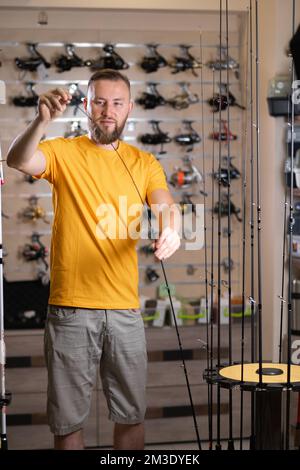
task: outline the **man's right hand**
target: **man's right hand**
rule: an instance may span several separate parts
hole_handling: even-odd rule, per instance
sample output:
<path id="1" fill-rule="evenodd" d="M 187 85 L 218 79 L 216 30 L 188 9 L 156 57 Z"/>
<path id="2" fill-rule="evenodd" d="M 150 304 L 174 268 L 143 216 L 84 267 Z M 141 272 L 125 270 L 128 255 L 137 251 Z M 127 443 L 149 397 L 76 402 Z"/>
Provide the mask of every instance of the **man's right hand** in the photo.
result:
<path id="1" fill-rule="evenodd" d="M 67 105 L 71 102 L 72 96 L 67 90 L 60 88 L 56 88 L 45 93 L 39 96 L 38 107 L 38 114 L 41 121 L 46 123 L 51 121 L 61 116 L 65 112 Z"/>

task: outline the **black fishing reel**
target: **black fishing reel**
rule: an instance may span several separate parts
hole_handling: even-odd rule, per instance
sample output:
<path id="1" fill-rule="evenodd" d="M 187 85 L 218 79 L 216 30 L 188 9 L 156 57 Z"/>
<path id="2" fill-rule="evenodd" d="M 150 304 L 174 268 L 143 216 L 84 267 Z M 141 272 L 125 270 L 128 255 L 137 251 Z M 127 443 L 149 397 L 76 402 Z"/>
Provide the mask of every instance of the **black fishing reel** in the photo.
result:
<path id="1" fill-rule="evenodd" d="M 221 132 L 215 131 L 217 132 L 213 132 L 210 136 L 211 139 L 219 141 L 223 141 L 227 142 L 228 141 L 232 141 L 237 140 L 237 135 L 233 134 L 228 128 L 227 125 L 227 121 L 222 120 L 221 122 L 222 130 Z"/>
<path id="2" fill-rule="evenodd" d="M 86 135 L 87 131 L 81 127 L 81 125 L 80 121 L 74 121 L 70 123 L 69 128 L 65 133 L 64 136 L 66 138 L 78 137 L 84 135 Z"/>
<path id="3" fill-rule="evenodd" d="M 228 89 L 228 88 L 227 84 L 221 83 L 219 84 L 220 90 L 220 94 L 215 94 L 212 98 L 208 100 L 209 105 L 213 108 L 212 110 L 213 112 L 217 112 L 220 110 L 226 110 L 228 106 L 235 106 L 239 108 L 244 110 L 246 108 L 245 107 L 239 104 L 234 96 Z"/>
<path id="4" fill-rule="evenodd" d="M 226 273 L 227 273 L 231 272 L 234 268 L 234 261 L 230 258 L 224 258 L 221 263 L 221 265 Z"/>
<path id="5" fill-rule="evenodd" d="M 171 105 L 174 109 L 179 110 L 185 109 L 189 107 L 189 105 L 194 104 L 199 102 L 199 98 L 197 94 L 192 93 L 189 89 L 189 84 L 185 82 L 182 82 L 178 84 L 181 87 L 182 93 L 175 96 L 174 97 L 167 101 L 167 103 Z"/>
<path id="6" fill-rule="evenodd" d="M 157 51 L 158 45 L 149 44 L 145 46 L 147 47 L 149 51 L 149 55 L 144 57 L 140 65 L 143 70 L 147 73 L 150 73 L 155 72 L 160 68 L 164 67 L 167 65 L 167 61 Z"/>
<path id="7" fill-rule="evenodd" d="M 228 167 L 228 157 L 226 156 L 222 157 L 224 167 L 221 167 L 220 170 L 214 173 L 214 178 L 221 183 L 224 187 L 228 187 L 229 185 L 229 181 L 234 180 L 240 178 L 240 172 L 232 163 L 232 159 L 235 157 L 229 157 L 229 168 Z"/>
<path id="8" fill-rule="evenodd" d="M 149 145 L 161 145 L 161 149 L 159 153 L 159 154 L 163 154 L 167 153 L 163 150 L 163 145 L 167 143 L 170 143 L 172 139 L 168 136 L 168 133 L 165 133 L 160 129 L 159 124 L 160 121 L 155 121 L 153 120 L 149 122 L 152 126 L 154 133 L 152 134 L 147 133 L 142 135 L 141 135 L 139 140 L 144 144 Z"/>
<path id="9" fill-rule="evenodd" d="M 82 103 L 83 99 L 84 99 L 85 95 L 80 89 L 78 84 L 77 83 L 73 83 L 69 85 L 69 90 L 68 90 L 72 97 L 70 102 L 70 106 L 74 106 L 74 113 L 73 111 L 74 116 L 76 115 L 79 108 Z"/>
<path id="10" fill-rule="evenodd" d="M 75 46 L 71 44 L 66 44 L 65 46 L 66 54 L 61 54 L 55 61 L 55 65 L 60 73 L 63 72 L 71 70 L 73 68 L 78 67 L 82 67 L 86 66 L 89 67 L 93 64 L 91 60 L 84 60 L 79 57 L 75 52 Z"/>
<path id="11" fill-rule="evenodd" d="M 230 215 L 235 215 L 238 221 L 242 223 L 242 220 L 239 215 L 241 211 L 241 209 L 236 207 L 232 201 L 229 198 L 227 193 L 222 193 L 221 196 L 221 200 L 217 202 L 214 208 L 214 213 L 219 214 L 219 210 L 220 212 L 221 217 L 223 217 L 228 216 L 230 212 Z"/>
<path id="12" fill-rule="evenodd" d="M 119 54 L 114 50 L 114 46 L 111 44 L 107 44 L 102 48 L 106 55 L 99 57 L 101 58 L 91 61 L 91 69 L 94 70 L 108 69 L 119 70 L 124 70 L 129 68 L 129 64 L 127 64 Z"/>
<path id="13" fill-rule="evenodd" d="M 239 66 L 238 62 L 227 54 L 227 47 L 222 45 L 220 49 L 221 53 L 221 59 L 210 61 L 206 64 L 209 68 L 216 70 L 233 70 L 235 74 L 236 78 L 239 78 Z"/>
<path id="14" fill-rule="evenodd" d="M 159 84 L 153 83 L 148 83 L 147 86 L 149 90 L 149 92 L 143 92 L 142 97 L 138 99 L 137 98 L 136 103 L 140 105 L 145 109 L 154 109 L 159 106 L 162 106 L 166 104 L 166 101 L 160 94 L 157 90 L 157 85 Z"/>
<path id="15" fill-rule="evenodd" d="M 34 84 L 29 82 L 25 84 L 28 95 L 27 96 L 21 95 L 16 96 L 12 98 L 12 102 L 15 106 L 20 107 L 36 107 L 38 104 L 39 96 L 35 93 L 34 88 Z"/>
<path id="16" fill-rule="evenodd" d="M 159 275 L 153 268 L 149 267 L 148 267 L 145 272 L 146 280 L 147 281 L 150 283 L 152 283 L 158 280 L 160 276 Z"/>
<path id="17" fill-rule="evenodd" d="M 179 145 L 185 147 L 187 147 L 186 152 L 190 152 L 194 149 L 194 144 L 201 142 L 201 139 L 198 133 L 193 129 L 192 125 L 193 121 L 190 121 L 186 120 L 182 122 L 188 131 L 188 133 L 182 134 L 180 134 L 174 137 L 174 141 Z"/>
<path id="18" fill-rule="evenodd" d="M 149 244 L 151 245 L 146 245 L 142 246 L 139 248 L 139 252 L 147 256 L 152 255 L 154 254 L 155 248 L 153 245 L 153 243 Z"/>
<path id="19" fill-rule="evenodd" d="M 182 197 L 179 203 L 179 206 L 180 204 L 182 214 L 186 214 L 190 212 L 196 214 L 196 204 L 192 201 L 191 196 L 192 198 L 192 194 L 187 193 L 183 193 Z"/>
<path id="20" fill-rule="evenodd" d="M 173 61 L 169 62 L 169 66 L 173 69 L 171 73 L 174 74 L 188 70 L 191 70 L 194 76 L 198 76 L 198 74 L 194 71 L 197 69 L 202 67 L 202 64 L 195 59 L 191 54 L 190 55 L 189 49 L 193 46 L 181 45 L 179 46 L 182 52 L 182 56 L 178 57 L 175 57 Z"/>
<path id="21" fill-rule="evenodd" d="M 20 58 L 19 57 L 15 58 L 15 63 L 18 68 L 22 70 L 33 72 L 37 71 L 38 67 L 43 64 L 45 68 L 50 69 L 51 65 L 37 50 L 37 48 L 38 44 L 31 43 L 27 43 L 29 44 L 26 44 L 30 54 L 31 54 L 30 57 Z"/>
<path id="22" fill-rule="evenodd" d="M 49 251 L 48 253 L 48 248 L 43 245 L 40 240 L 40 235 L 37 233 L 33 233 L 31 239 L 31 243 L 25 245 L 22 251 L 22 255 L 25 259 L 27 261 L 34 261 L 41 260 L 44 264 L 47 271 L 49 267 L 49 266 L 46 260 L 47 255 L 48 257 Z"/>

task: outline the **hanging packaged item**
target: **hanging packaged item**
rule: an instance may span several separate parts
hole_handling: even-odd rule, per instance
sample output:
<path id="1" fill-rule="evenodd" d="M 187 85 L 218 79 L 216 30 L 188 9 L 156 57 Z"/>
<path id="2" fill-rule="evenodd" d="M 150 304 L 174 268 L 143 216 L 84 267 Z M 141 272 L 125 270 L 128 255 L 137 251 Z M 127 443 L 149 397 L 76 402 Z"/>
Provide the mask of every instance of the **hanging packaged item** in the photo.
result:
<path id="1" fill-rule="evenodd" d="M 286 159 L 285 164 L 285 169 L 284 169 L 286 176 L 286 182 L 288 187 L 292 187 L 291 186 L 292 183 L 294 188 L 299 188 L 300 190 L 300 149 L 296 151 L 296 155 L 294 159 L 293 170 L 293 179 L 291 176 L 291 158 L 289 157 Z"/>
<path id="2" fill-rule="evenodd" d="M 291 116 L 292 112 L 292 97 L 294 94 L 291 84 L 291 80 L 290 76 L 277 76 L 270 80 L 269 82 L 268 97 L 267 97 L 269 112 L 270 115 L 276 117 L 286 117 Z M 294 103 L 294 115 L 300 115 L 300 104 Z"/>
<path id="3" fill-rule="evenodd" d="M 293 140 L 294 149 L 293 154 L 295 158 L 296 153 L 300 148 L 300 126 L 296 124 L 295 125 L 294 127 Z M 288 145 L 288 156 L 291 157 L 292 151 L 292 135 L 290 126 L 287 130 L 287 134 L 286 141 Z"/>

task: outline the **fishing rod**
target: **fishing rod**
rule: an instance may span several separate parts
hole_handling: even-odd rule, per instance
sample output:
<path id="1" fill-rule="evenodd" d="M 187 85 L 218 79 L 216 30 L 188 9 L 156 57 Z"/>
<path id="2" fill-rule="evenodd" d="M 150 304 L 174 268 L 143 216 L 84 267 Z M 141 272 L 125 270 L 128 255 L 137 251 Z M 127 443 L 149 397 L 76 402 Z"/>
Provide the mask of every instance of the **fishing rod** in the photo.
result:
<path id="1" fill-rule="evenodd" d="M 207 239 L 207 230 L 206 207 L 206 176 L 205 153 L 204 124 L 204 98 L 203 75 L 203 67 L 201 67 L 200 72 L 201 106 L 202 128 L 202 175 L 204 211 L 204 246 L 205 268 L 205 304 L 206 326 L 206 366 L 208 370 L 212 356 L 212 350 L 209 346 L 209 331 L 208 300 L 208 262 Z M 213 386 L 211 383 L 207 383 L 208 403 L 208 423 L 209 445 L 209 449 L 212 450 L 212 390 Z M 200 31 L 200 63 L 203 64 L 203 58 L 202 35 Z M 212 312 L 212 302 L 210 308 Z"/>
<path id="2" fill-rule="evenodd" d="M 228 303 L 229 325 L 228 331 L 229 335 L 228 342 L 229 340 L 229 365 L 232 365 L 232 303 L 231 268 L 228 271 Z M 232 390 L 230 387 L 229 392 L 229 431 L 228 450 L 234 450 L 233 431 L 233 411 Z M 228 173 L 227 188 L 228 202 L 230 199 L 231 180 L 230 163 L 230 139 L 227 139 L 227 171 Z M 228 259 L 231 260 L 231 204 L 229 204 L 228 209 L 228 218 L 227 216 L 228 232 L 227 244 L 228 250 Z M 225 5 L 225 27 L 226 47 L 227 61 L 229 56 L 229 43 L 228 32 L 229 28 L 228 21 L 228 0 L 226 0 Z M 227 95 L 227 101 L 229 104 L 229 63 L 226 70 L 226 79 L 227 85 L 226 89 Z M 230 106 L 227 106 L 227 121 L 230 125 Z"/>
<path id="3" fill-rule="evenodd" d="M 248 91 L 248 54 L 249 18 L 249 10 L 248 13 L 246 39 L 246 51 L 247 49 L 246 59 L 245 76 L 246 74 L 245 87 L 245 94 L 243 102 L 246 102 L 246 110 L 244 120 L 244 127 L 245 131 L 243 135 L 242 152 L 242 177 L 241 182 L 242 204 L 242 218 L 243 222 L 242 229 L 242 309 L 241 332 L 241 383 L 244 383 L 244 371 L 245 349 L 245 311 L 246 289 L 246 199 L 247 177 L 247 171 L 246 167 L 247 155 L 248 131 L 248 105 L 247 101 Z M 243 439 L 244 417 L 244 390 L 242 387 L 240 390 L 241 395 L 240 404 L 240 450 L 243 450 Z"/>
<path id="4" fill-rule="evenodd" d="M 201 451 L 201 443 L 196 416 L 195 407 L 193 401 L 190 384 L 188 376 L 184 354 L 178 327 L 177 321 L 172 299 L 171 292 L 167 278 L 163 260 L 160 260 L 160 264 L 162 269 L 164 280 L 170 303 L 171 310 L 175 328 L 178 342 L 181 360 L 186 382 L 192 414 L 195 432 L 198 446 Z M 144 201 L 131 173 L 122 157 L 119 152 L 117 148 L 111 143 L 113 149 L 123 164 L 130 178 L 143 205 L 144 205 Z M 92 119 L 90 115 L 80 106 L 79 109 L 87 116 L 89 120 L 95 124 L 97 124 L 97 120 Z M 151 231 L 152 226 L 151 222 L 151 218 L 147 210 L 147 216 L 149 225 Z"/>
<path id="5" fill-rule="evenodd" d="M 217 321 L 217 325 L 218 329 L 217 334 L 217 345 L 218 367 L 220 367 L 221 361 L 221 289 L 221 180 L 219 177 L 218 194 L 219 201 L 218 214 L 218 272 L 217 295 L 218 308 Z M 221 441 L 221 424 L 220 420 L 221 408 L 221 388 L 219 384 L 217 386 L 217 437 L 216 450 L 222 450 Z M 220 0 L 219 7 L 219 61 L 221 65 L 222 55 L 221 49 L 222 45 L 222 0 Z M 218 170 L 220 174 L 221 168 L 221 156 L 222 150 L 221 145 L 221 141 L 219 138 L 219 147 Z M 221 133 L 221 126 L 222 116 L 221 99 L 219 105 L 219 133 Z M 222 71 L 220 65 L 219 75 L 220 84 L 222 81 Z"/>
<path id="6" fill-rule="evenodd" d="M 295 106 L 292 100 L 291 115 L 291 181 L 289 198 L 290 202 L 289 217 L 289 247 L 288 270 L 288 301 L 287 324 L 287 383 L 286 414 L 286 424 L 285 449 L 289 450 L 290 445 L 289 441 L 290 413 L 291 402 L 290 398 L 291 388 L 291 336 L 292 310 L 293 309 L 292 302 L 292 273 L 293 265 L 292 261 L 293 251 L 293 237 L 294 215 L 293 177 L 294 171 L 294 142 L 295 138 L 294 134 L 295 120 Z M 294 37 L 295 31 L 295 0 L 292 0 L 292 34 Z M 295 70 L 294 61 L 292 57 L 292 84 L 295 80 Z"/>

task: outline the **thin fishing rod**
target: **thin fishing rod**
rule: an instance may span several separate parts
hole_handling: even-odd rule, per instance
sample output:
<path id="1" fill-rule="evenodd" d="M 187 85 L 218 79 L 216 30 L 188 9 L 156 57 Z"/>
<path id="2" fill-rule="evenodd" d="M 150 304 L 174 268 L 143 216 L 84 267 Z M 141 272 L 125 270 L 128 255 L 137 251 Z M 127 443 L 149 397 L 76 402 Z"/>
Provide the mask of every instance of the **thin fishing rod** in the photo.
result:
<path id="1" fill-rule="evenodd" d="M 255 27 L 256 35 L 256 82 L 255 86 L 256 90 L 256 160 L 257 204 L 257 275 L 258 297 L 257 316 L 258 314 L 258 342 L 259 382 L 262 386 L 262 363 L 263 359 L 262 357 L 263 353 L 262 330 L 262 283 L 261 268 L 262 270 L 261 261 L 261 213 L 260 190 L 260 120 L 259 105 L 260 101 L 259 78 L 259 28 L 258 5 L 258 0 L 255 0 L 255 19 L 256 29 Z"/>
<path id="2" fill-rule="evenodd" d="M 208 301 L 208 264 L 207 241 L 207 231 L 206 208 L 206 176 L 205 153 L 204 123 L 204 98 L 203 75 L 203 58 L 202 35 L 200 31 L 200 60 L 201 66 L 200 70 L 201 108 L 201 112 L 202 124 L 201 128 L 202 136 L 202 167 L 203 189 L 204 215 L 204 246 L 205 268 L 205 304 L 206 326 L 206 354 L 207 370 L 209 370 L 210 360 L 212 357 L 212 351 L 209 346 L 209 332 Z M 212 392 L 213 384 L 207 382 L 208 406 L 208 420 L 209 442 L 209 447 L 211 451 L 212 435 Z M 212 309 L 212 303 L 211 305 L 211 311 Z"/>
<path id="3" fill-rule="evenodd" d="M 228 206 L 227 225 L 228 223 L 227 232 L 227 244 L 229 265 L 228 274 L 228 303 L 229 325 L 228 331 L 229 337 L 228 336 L 229 346 L 229 365 L 232 365 L 232 301 L 231 266 L 230 268 L 231 260 L 231 216 L 230 193 L 231 187 L 230 164 L 230 140 L 228 135 L 227 142 L 227 188 Z M 228 35 L 229 31 L 228 16 L 228 0 L 225 1 L 225 25 L 226 47 L 227 63 L 226 72 L 227 94 L 227 118 L 228 126 L 230 126 L 230 117 L 229 94 L 229 40 Z M 229 392 L 229 429 L 228 450 L 234 450 L 233 429 L 233 409 L 232 390 L 230 387 Z"/>
<path id="4" fill-rule="evenodd" d="M 255 236 L 254 207 L 255 204 L 254 199 L 254 111 L 253 92 L 254 88 L 253 77 L 253 62 L 254 58 L 253 49 L 253 17 L 252 0 L 250 0 L 249 10 L 250 32 L 250 120 L 251 124 L 250 133 L 250 274 L 251 278 L 250 287 L 251 322 L 251 363 L 256 362 L 256 345 L 255 322 L 255 282 L 254 271 L 255 267 L 254 260 L 254 240 Z M 251 425 L 250 446 L 250 450 L 255 450 L 255 428 L 256 424 L 255 405 L 255 393 L 251 390 Z"/>
<path id="5" fill-rule="evenodd" d="M 177 321 L 174 308 L 170 289 L 166 274 L 164 264 L 162 259 L 160 262 L 170 303 L 173 319 L 177 336 L 179 347 L 182 364 L 182 367 L 184 371 L 188 392 L 195 430 L 199 450 L 201 450 L 201 444 L 197 421 L 196 417 L 195 408 L 193 401 L 186 365 L 184 357 L 183 349 L 179 332 L 178 327 Z M 115 148 L 112 142 L 111 145 L 112 147 L 122 162 L 127 172 L 130 177 L 133 184 L 140 199 L 142 204 L 144 205 L 143 199 L 131 173 L 116 147 Z M 96 123 L 96 121 L 92 120 L 88 113 L 80 107 L 79 108 L 92 122 Z M 150 231 L 152 227 L 151 220 L 147 210 L 147 215 L 150 229 Z"/>
<path id="6" fill-rule="evenodd" d="M 280 307 L 280 319 L 279 338 L 278 351 L 279 355 L 278 362 L 281 363 L 282 361 L 282 352 L 283 330 L 283 321 L 284 307 L 286 303 L 284 299 L 285 283 L 285 276 L 286 254 L 286 248 L 287 226 L 287 209 L 288 201 L 287 203 L 288 195 L 288 188 L 287 173 L 285 170 L 285 185 L 284 208 L 284 212 L 283 217 L 284 221 L 283 226 L 283 233 L 282 256 L 282 279 L 281 284 Z M 287 123 L 289 127 L 289 132 L 291 132 L 291 121 L 290 100 L 288 96 L 287 102 L 288 106 L 288 110 Z M 286 144 L 286 153 L 288 156 L 288 141 Z M 293 176 L 291 173 L 291 183 L 293 186 Z"/>
<path id="7" fill-rule="evenodd" d="M 241 333 L 241 383 L 244 383 L 244 371 L 245 349 L 245 311 L 246 289 L 246 200 L 247 178 L 247 172 L 246 165 L 247 159 L 248 127 L 248 110 L 249 108 L 247 98 L 249 96 L 248 83 L 248 72 L 249 74 L 248 65 L 248 49 L 249 45 L 248 41 L 249 37 L 249 9 L 248 12 L 248 19 L 246 25 L 247 29 L 246 34 L 246 58 L 245 77 L 246 75 L 245 84 L 245 95 L 243 101 L 246 105 L 246 110 L 244 116 L 244 126 L 245 132 L 243 133 L 242 150 L 242 177 L 241 181 L 242 205 L 242 209 L 243 213 L 242 218 L 243 221 L 242 226 L 242 310 Z M 244 389 L 241 387 L 240 392 L 241 401 L 240 399 L 240 450 L 243 450 L 243 439 L 244 417 Z"/>
<path id="8" fill-rule="evenodd" d="M 218 295 L 218 313 L 217 324 L 218 328 L 217 339 L 218 361 L 218 367 L 220 367 L 221 361 L 221 357 L 220 353 L 221 349 L 221 284 L 221 178 L 218 178 L 218 195 L 219 199 L 218 216 L 218 289 L 217 287 Z M 222 447 L 220 438 L 221 432 L 221 424 L 220 420 L 221 410 L 221 388 L 219 384 L 217 386 L 217 439 L 216 450 L 221 450 Z M 220 36 L 219 49 L 220 47 L 219 54 L 220 65 L 219 68 L 219 74 L 220 84 L 222 81 L 222 66 L 221 68 L 222 55 L 222 0 L 220 0 L 220 9 L 219 16 L 220 21 L 219 32 Z M 221 99 L 219 99 L 219 159 L 218 168 L 219 176 L 221 173 L 221 150 L 222 152 L 220 134 L 221 136 L 221 123 L 222 119 L 221 110 Z"/>
<path id="9" fill-rule="evenodd" d="M 213 137 L 212 142 L 212 166 L 211 181 L 212 185 L 211 220 L 211 266 L 210 289 L 210 301 L 211 309 L 213 308 L 214 300 L 214 289 L 215 285 L 214 276 L 214 239 L 215 217 L 215 213 L 214 209 L 215 205 L 215 181 L 214 177 L 215 173 L 215 140 Z M 213 388 L 211 385 L 210 394 L 210 398 L 211 408 L 209 411 L 209 418 L 211 429 L 211 438 L 209 444 L 210 451 L 211 449 L 212 451 L 213 439 Z M 214 333 L 212 318 L 211 317 L 210 332 L 210 349 L 211 353 L 210 360 L 210 371 L 212 371 L 213 369 Z M 213 113 L 212 118 L 212 135 L 215 136 L 215 113 Z M 213 78 L 213 96 L 215 96 L 215 69 L 213 66 L 212 70 Z"/>
<path id="10" fill-rule="evenodd" d="M 292 258 L 293 251 L 292 240 L 293 236 L 294 214 L 293 178 L 294 172 L 294 142 L 295 138 L 294 134 L 295 120 L 295 107 L 292 100 L 291 115 L 291 174 L 290 197 L 289 226 L 289 252 L 288 275 L 288 303 L 287 326 L 287 387 L 286 410 L 286 435 L 285 444 L 286 450 L 289 450 L 289 438 L 290 416 L 290 410 L 291 402 L 290 404 L 291 372 L 291 331 L 292 309 L 292 271 L 293 267 Z M 292 37 L 295 33 L 295 0 L 293 0 L 292 7 Z M 295 79 L 295 71 L 294 62 L 292 58 L 292 83 Z"/>

